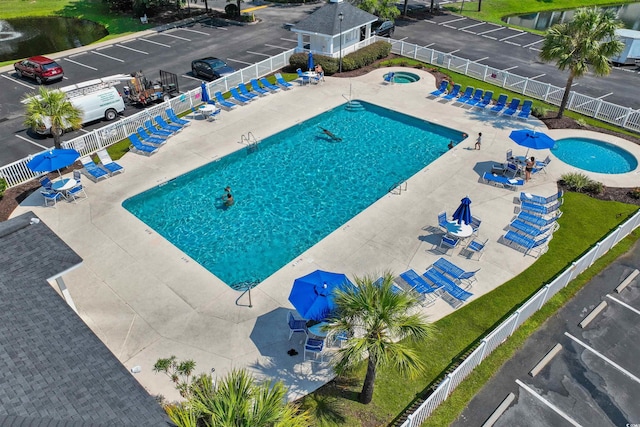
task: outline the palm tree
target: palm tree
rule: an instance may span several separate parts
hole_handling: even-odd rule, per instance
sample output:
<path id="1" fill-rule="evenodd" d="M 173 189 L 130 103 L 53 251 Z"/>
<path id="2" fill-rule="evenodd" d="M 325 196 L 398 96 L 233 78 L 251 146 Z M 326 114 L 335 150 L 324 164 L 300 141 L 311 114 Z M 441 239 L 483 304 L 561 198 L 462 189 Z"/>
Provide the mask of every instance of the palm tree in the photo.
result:
<path id="1" fill-rule="evenodd" d="M 431 334 L 432 327 L 418 311 L 419 301 L 412 294 L 393 291 L 393 275 L 387 271 L 382 277 L 382 283 L 378 284 L 372 276 L 355 277 L 355 286 L 336 291 L 335 298 L 336 314 L 328 327 L 330 335 L 346 331 L 349 338 L 346 343 L 337 353 L 336 372 L 341 373 L 356 366 L 368 356 L 367 370 L 359 400 L 364 404 L 370 403 L 373 397 L 374 384 L 378 367 L 388 366 L 397 368 L 401 373 L 415 375 L 423 371 L 424 366 L 417 353 L 411 346 L 411 342 L 423 340 Z"/>
<path id="2" fill-rule="evenodd" d="M 82 124 L 82 112 L 69 101 L 64 93 L 58 90 L 49 90 L 41 86 L 38 94 L 32 94 L 27 96 L 24 101 L 26 109 L 25 125 L 32 128 L 36 128 L 46 126 L 50 123 L 51 130 L 54 140 L 54 144 L 56 148 L 61 148 L 61 136 L 67 128 L 79 129 Z"/>
<path id="3" fill-rule="evenodd" d="M 573 80 L 581 77 L 591 69 L 595 75 L 602 76 L 608 75 L 611 70 L 609 59 L 621 52 L 624 46 L 616 37 L 615 30 L 623 26 L 616 18 L 612 11 L 603 11 L 596 8 L 582 8 L 577 10 L 571 21 L 555 25 L 548 30 L 544 38 L 539 58 L 546 62 L 555 61 L 558 68 L 562 71 L 569 69 L 569 75 L 557 117 L 561 118 L 566 107 Z"/>
<path id="4" fill-rule="evenodd" d="M 203 375 L 191 385 L 192 394 L 189 403 L 191 410 L 201 414 L 201 419 L 208 425 L 219 427 L 307 427 L 310 423 L 308 412 L 299 412 L 298 407 L 286 401 L 287 391 L 282 382 L 268 382 L 257 384 L 254 378 L 245 370 L 233 370 L 219 382 L 214 383 L 210 375 Z"/>

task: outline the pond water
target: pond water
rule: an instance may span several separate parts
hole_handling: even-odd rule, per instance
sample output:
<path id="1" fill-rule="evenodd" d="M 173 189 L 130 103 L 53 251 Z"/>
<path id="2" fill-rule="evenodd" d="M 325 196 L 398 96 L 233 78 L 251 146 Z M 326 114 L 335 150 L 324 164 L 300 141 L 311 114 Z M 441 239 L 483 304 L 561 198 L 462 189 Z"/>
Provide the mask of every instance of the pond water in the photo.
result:
<path id="1" fill-rule="evenodd" d="M 536 13 L 506 17 L 502 20 L 509 24 L 532 29 L 543 31 L 556 24 L 569 21 L 572 17 L 575 9 L 569 10 L 547 11 Z M 640 3 L 630 3 L 628 4 L 602 7 L 603 10 L 609 10 L 613 11 L 619 20 L 623 22 L 625 28 L 635 30 L 640 30 Z"/>
<path id="2" fill-rule="evenodd" d="M 27 57 L 52 53 L 90 44 L 108 35 L 107 29 L 103 26 L 94 22 L 75 18 L 55 17 L 32 17 L 28 18 L 21 18 L 0 20 L 0 61 L 16 60 Z"/>

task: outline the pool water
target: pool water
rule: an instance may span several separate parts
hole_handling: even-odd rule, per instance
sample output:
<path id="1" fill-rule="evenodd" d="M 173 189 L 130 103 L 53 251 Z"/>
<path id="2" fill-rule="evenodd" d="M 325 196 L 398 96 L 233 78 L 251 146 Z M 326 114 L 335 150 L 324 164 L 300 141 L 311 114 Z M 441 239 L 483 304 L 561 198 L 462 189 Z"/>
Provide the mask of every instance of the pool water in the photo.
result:
<path id="1" fill-rule="evenodd" d="M 239 289 L 248 283 L 260 282 L 382 197 L 398 184 L 404 181 L 446 152 L 449 141 L 461 142 L 462 133 L 360 101 L 364 109 L 356 112 L 347 110 L 343 105 L 260 141 L 257 150 L 242 149 L 124 201 L 125 208 L 230 286 Z M 227 185 L 231 186 L 235 204 L 225 209 L 221 201 L 223 190 Z M 327 129 L 340 140 L 332 139 L 321 129 Z"/>
<path id="2" fill-rule="evenodd" d="M 414 73 L 406 72 L 401 72 L 394 72 L 393 82 L 403 84 L 416 82 L 420 80 L 420 76 Z"/>
<path id="3" fill-rule="evenodd" d="M 597 140 L 585 138 L 567 138 L 558 140 L 557 139 L 555 148 L 550 151 L 562 161 L 572 166 L 588 171 L 607 174 L 615 174 L 626 173 L 634 170 L 638 166 L 638 162 L 635 156 L 627 151 L 612 144 Z"/>

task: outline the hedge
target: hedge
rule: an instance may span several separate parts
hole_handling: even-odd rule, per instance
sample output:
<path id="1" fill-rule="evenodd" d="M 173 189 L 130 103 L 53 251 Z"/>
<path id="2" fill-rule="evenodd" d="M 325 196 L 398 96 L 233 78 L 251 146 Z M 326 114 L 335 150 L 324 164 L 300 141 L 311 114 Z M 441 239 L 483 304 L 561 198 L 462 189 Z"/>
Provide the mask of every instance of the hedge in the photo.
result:
<path id="1" fill-rule="evenodd" d="M 343 57 L 342 66 L 342 71 L 350 71 L 370 65 L 379 59 L 387 57 L 391 51 L 391 44 L 385 41 L 379 41 L 360 49 Z M 313 55 L 314 63 L 321 65 L 326 75 L 337 74 L 339 67 L 339 58 L 334 58 L 322 55 Z M 306 70 L 308 61 L 308 53 L 295 53 L 289 58 L 290 65 L 293 70 L 299 69 Z"/>

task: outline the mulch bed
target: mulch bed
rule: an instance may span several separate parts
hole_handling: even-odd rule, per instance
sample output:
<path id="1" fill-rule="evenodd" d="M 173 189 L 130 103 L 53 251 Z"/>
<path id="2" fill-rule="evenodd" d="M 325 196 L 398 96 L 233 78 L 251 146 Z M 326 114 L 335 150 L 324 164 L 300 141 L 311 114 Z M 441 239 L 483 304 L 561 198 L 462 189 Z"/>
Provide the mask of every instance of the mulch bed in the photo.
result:
<path id="1" fill-rule="evenodd" d="M 37 190 L 40 186 L 35 179 L 19 186 L 6 190 L 4 194 L 4 197 L 0 198 L 0 221 L 6 220 L 20 203 L 33 192 Z M 635 138 L 632 136 L 604 129 L 597 128 L 587 125 L 582 126 L 578 121 L 566 116 L 560 119 L 555 118 L 553 113 L 549 113 L 548 116 L 540 119 L 551 129 L 579 129 L 592 130 L 598 132 L 610 134 L 633 142 L 640 145 L 640 138 Z M 631 204 L 640 205 L 640 199 L 635 198 L 630 195 L 633 188 L 623 188 L 605 187 L 603 193 L 591 196 L 604 200 L 613 200 Z M 375 69 L 379 68 L 379 63 L 384 60 L 380 60 L 371 65 L 357 70 L 334 74 L 333 77 L 342 77 L 347 78 L 360 76 L 366 74 Z M 436 77 L 436 87 L 447 76 L 443 73 L 435 70 L 427 70 Z M 51 174 L 50 178 L 55 179 L 55 174 Z"/>

